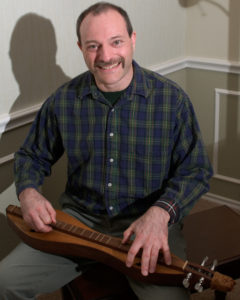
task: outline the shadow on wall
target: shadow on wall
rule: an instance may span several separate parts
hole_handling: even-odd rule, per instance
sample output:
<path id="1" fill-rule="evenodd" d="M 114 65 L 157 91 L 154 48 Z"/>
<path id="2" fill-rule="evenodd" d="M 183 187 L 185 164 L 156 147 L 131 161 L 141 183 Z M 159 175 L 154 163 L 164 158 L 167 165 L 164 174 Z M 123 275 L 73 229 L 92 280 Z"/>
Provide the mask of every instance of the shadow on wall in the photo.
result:
<path id="1" fill-rule="evenodd" d="M 216 1 L 212 0 L 179 0 L 180 5 L 186 8 L 196 5 L 196 4 L 200 4 L 202 2 L 206 2 L 211 4 L 217 7 L 225 13 L 227 13 L 227 12 L 224 7 L 215 0 Z"/>
<path id="2" fill-rule="evenodd" d="M 57 88 L 71 78 L 66 76 L 60 66 L 56 64 L 56 53 L 57 49 L 55 33 L 52 23 L 47 19 L 36 14 L 31 13 L 23 16 L 18 20 L 12 33 L 9 52 L 12 64 L 12 70 L 17 82 L 19 86 L 19 94 L 11 108 L 10 113 L 41 103 Z M 5 133 L 1 136 L 0 145 L 0 158 L 15 152 L 23 142 L 29 129 L 29 126 L 25 126 L 12 130 L 10 129 L 11 119 L 6 127 Z M 13 162 L 7 162 L 0 167 L 0 195 L 14 182 L 13 173 Z M 12 242 L 12 235 L 7 225 L 3 215 L 0 215 L 1 226 L 0 227 L 0 236 L 2 240 L 6 241 L 4 250 L 1 245 L 0 259 L 8 252 L 10 248 L 17 243 Z M 53 195 L 54 186 L 64 188 L 65 182 L 65 177 L 61 175 L 60 182 L 58 180 L 50 181 L 49 186 L 51 186 L 51 195 Z M 13 200 L 7 199 L 7 203 L 11 204 Z M 61 172 L 54 172 L 62 174 Z"/>
<path id="3" fill-rule="evenodd" d="M 47 19 L 35 14 L 27 14 L 18 20 L 12 35 L 9 54 L 12 62 L 12 69 L 15 77 L 19 85 L 20 93 L 10 111 L 15 111 L 20 108 L 27 107 L 46 99 L 58 86 L 71 79 L 65 75 L 60 67 L 56 63 L 56 55 L 57 49 L 55 33 L 52 23 Z"/>

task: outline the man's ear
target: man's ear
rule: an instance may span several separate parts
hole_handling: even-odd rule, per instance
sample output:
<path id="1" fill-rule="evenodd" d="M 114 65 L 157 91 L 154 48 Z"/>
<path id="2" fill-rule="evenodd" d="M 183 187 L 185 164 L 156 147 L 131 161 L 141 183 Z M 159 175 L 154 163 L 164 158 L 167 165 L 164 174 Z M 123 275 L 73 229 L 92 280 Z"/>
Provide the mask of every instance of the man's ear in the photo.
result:
<path id="1" fill-rule="evenodd" d="M 133 31 L 131 37 L 132 42 L 133 50 L 135 50 L 136 40 L 136 33 L 137 32 Z"/>
<path id="2" fill-rule="evenodd" d="M 82 51 L 82 47 L 80 42 L 78 41 L 77 40 L 77 44 L 81 51 Z"/>

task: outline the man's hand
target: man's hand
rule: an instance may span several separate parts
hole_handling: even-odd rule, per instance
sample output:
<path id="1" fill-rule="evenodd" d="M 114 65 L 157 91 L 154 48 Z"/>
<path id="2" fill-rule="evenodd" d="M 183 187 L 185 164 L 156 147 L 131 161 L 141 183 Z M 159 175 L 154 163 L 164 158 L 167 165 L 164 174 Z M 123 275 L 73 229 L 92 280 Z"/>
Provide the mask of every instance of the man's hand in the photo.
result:
<path id="1" fill-rule="evenodd" d="M 144 215 L 139 218 L 129 226 L 129 228 L 124 232 L 124 236 L 122 242 L 124 243 L 129 240 L 132 234 L 135 234 L 135 238 L 130 248 L 127 257 L 126 264 L 129 268 L 132 266 L 136 255 L 142 247 L 141 271 L 142 275 L 146 276 L 150 273 L 154 273 L 156 268 L 159 251 L 163 250 L 164 260 L 167 265 L 171 264 L 171 256 L 168 243 L 168 222 L 170 218 L 168 212 L 161 208 L 156 206 L 153 206 L 148 209 Z"/>
<path id="2" fill-rule="evenodd" d="M 32 188 L 27 188 L 20 193 L 19 198 L 21 206 L 23 217 L 26 223 L 34 230 L 38 232 L 50 232 L 53 228 L 48 224 L 56 223 L 56 213 L 54 209 L 48 200 L 41 195 L 38 191 Z"/>

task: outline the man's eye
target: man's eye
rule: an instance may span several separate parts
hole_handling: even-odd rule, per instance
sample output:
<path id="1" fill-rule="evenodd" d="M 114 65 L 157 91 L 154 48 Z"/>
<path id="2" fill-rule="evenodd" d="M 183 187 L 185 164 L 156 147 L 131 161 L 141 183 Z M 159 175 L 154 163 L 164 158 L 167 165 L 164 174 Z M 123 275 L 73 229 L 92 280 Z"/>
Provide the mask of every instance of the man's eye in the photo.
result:
<path id="1" fill-rule="evenodd" d="M 116 40 L 112 43 L 116 46 L 118 46 L 123 42 L 120 40 Z"/>
<path id="2" fill-rule="evenodd" d="M 89 45 L 87 48 L 87 49 L 92 51 L 97 49 L 97 45 L 96 45 L 92 44 L 94 45 Z"/>

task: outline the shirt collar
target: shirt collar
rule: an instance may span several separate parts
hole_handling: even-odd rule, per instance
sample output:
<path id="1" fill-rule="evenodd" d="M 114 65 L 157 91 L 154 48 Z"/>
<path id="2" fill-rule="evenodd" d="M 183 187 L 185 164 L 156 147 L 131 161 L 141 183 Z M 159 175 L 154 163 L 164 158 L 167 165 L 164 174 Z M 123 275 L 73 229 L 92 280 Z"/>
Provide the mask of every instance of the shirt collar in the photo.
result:
<path id="1" fill-rule="evenodd" d="M 134 96 L 135 95 L 139 95 L 145 97 L 143 98 L 147 98 L 149 94 L 150 90 L 149 90 L 147 82 L 146 77 L 142 68 L 133 60 L 133 66 L 134 72 L 133 79 L 131 82 L 131 83 L 128 88 L 128 92 L 130 96 L 130 100 L 132 100 Z"/>

